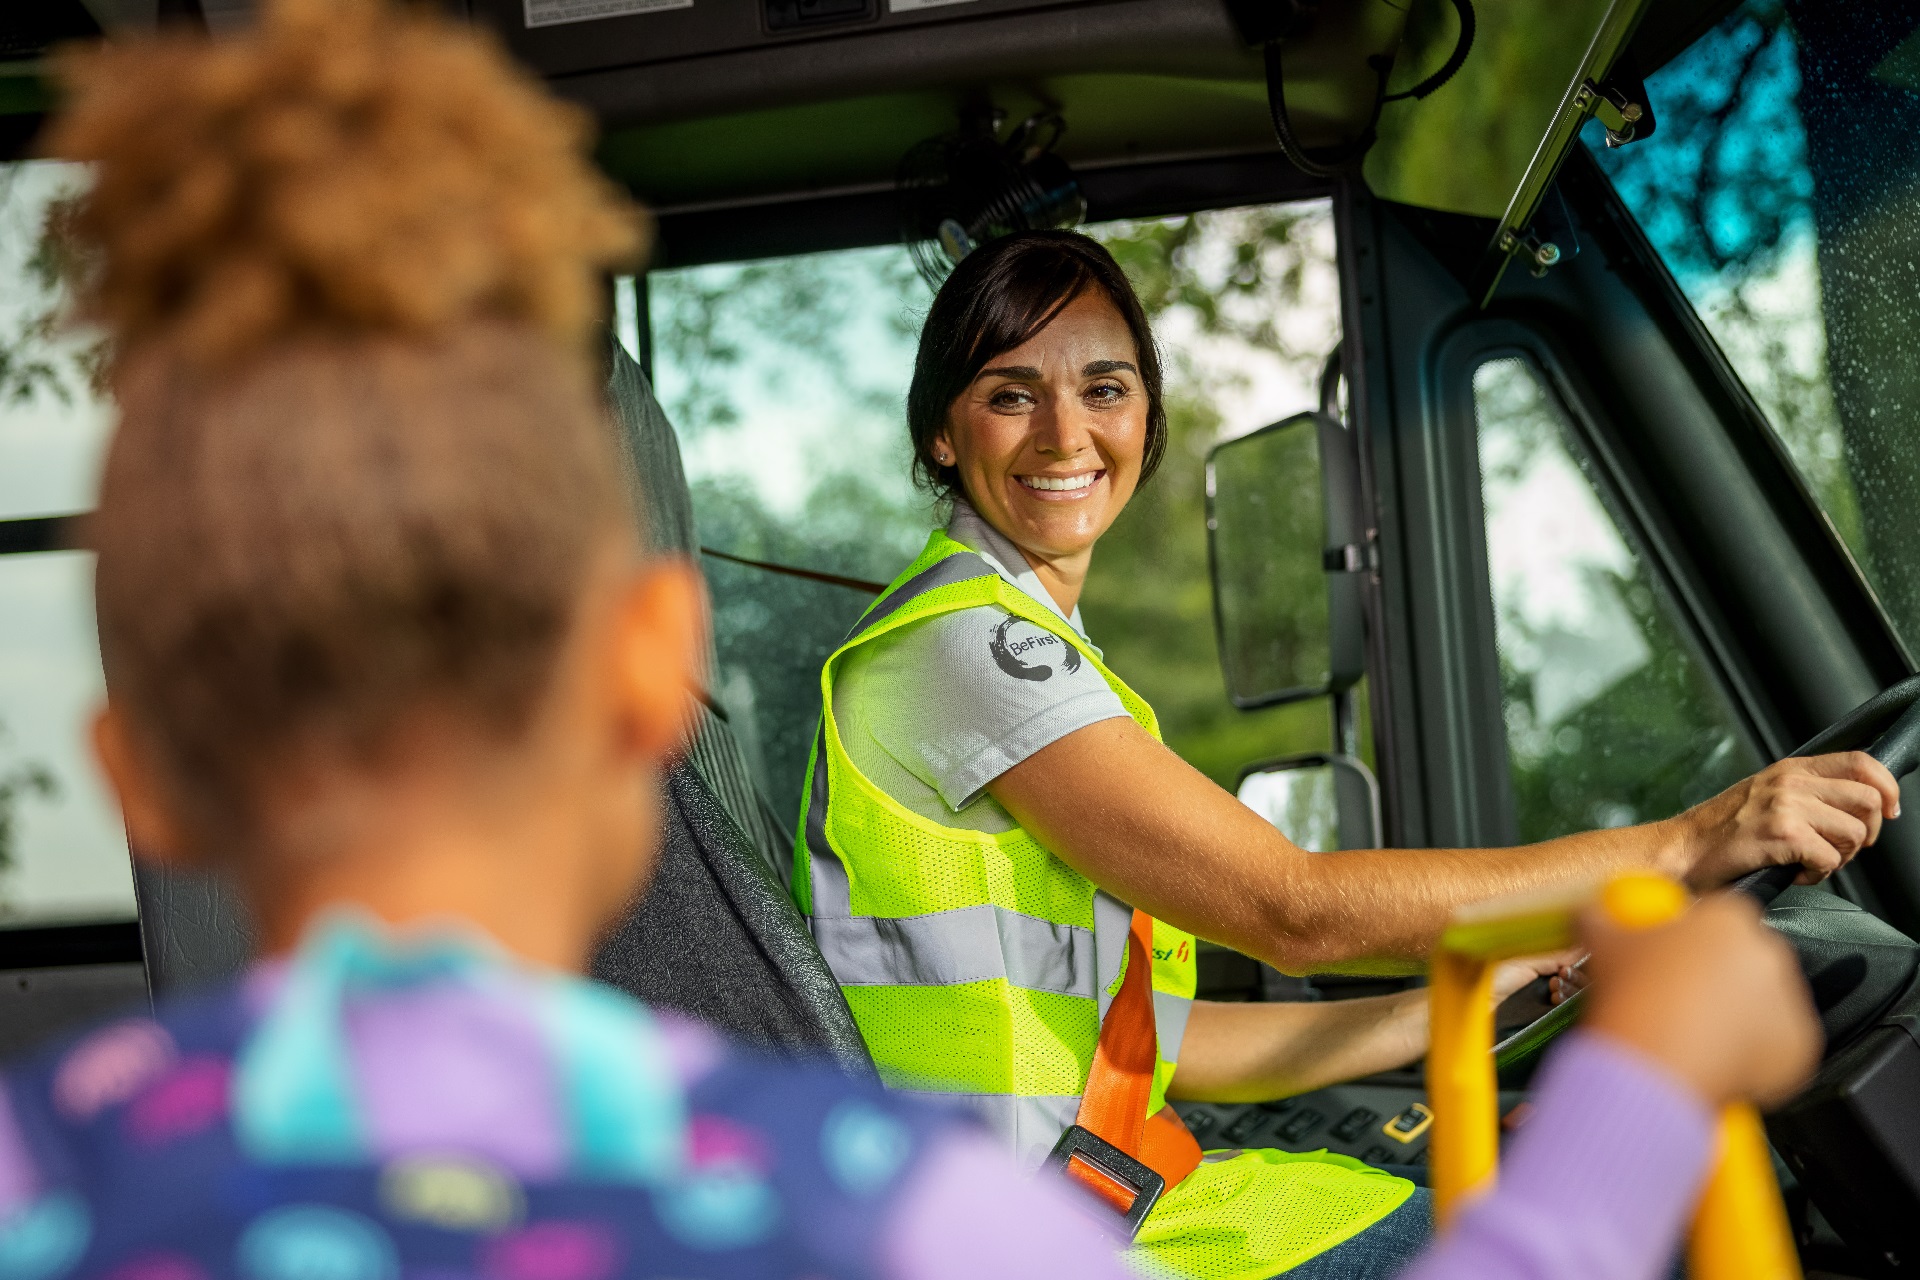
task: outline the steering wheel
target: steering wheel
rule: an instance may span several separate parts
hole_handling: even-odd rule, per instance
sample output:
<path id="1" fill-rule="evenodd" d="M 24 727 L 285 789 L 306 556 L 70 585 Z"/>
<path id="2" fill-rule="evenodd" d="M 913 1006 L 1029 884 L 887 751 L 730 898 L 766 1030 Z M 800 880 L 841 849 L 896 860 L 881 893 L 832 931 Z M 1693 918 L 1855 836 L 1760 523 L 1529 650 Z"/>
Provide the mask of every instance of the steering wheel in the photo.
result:
<path id="1" fill-rule="evenodd" d="M 1906 984 L 1920 966 L 1920 947 L 1887 925 L 1831 895 L 1821 905 L 1829 909 L 1809 912 L 1805 903 L 1774 905 L 1801 872 L 1796 863 L 1756 869 L 1732 882 L 1727 890 L 1747 893 L 1768 909 L 1768 920 L 1794 945 L 1812 985 L 1829 1035 L 1829 1052 L 1847 1039 L 1836 1031 L 1870 1021 Z M 1920 674 L 1901 681 L 1862 704 L 1791 754 L 1803 757 L 1864 748 L 1898 779 L 1920 767 Z M 1526 1069 L 1577 1017 L 1583 993 L 1578 993 L 1496 1044 L 1496 1068 L 1503 1073 Z M 1862 992 L 1868 954 L 1896 956 L 1892 970 L 1883 965 L 1882 980 Z M 1846 983 L 1822 980 L 1840 968 L 1855 977 Z M 1844 1004 L 1844 1018 L 1831 1017 Z"/>

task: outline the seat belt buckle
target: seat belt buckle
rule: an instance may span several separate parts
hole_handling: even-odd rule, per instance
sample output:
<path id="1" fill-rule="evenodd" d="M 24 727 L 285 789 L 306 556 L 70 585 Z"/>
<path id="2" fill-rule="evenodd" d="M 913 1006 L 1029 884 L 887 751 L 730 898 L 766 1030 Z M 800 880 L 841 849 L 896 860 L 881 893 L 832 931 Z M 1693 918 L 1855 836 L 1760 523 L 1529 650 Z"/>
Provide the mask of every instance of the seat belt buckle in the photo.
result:
<path id="1" fill-rule="evenodd" d="M 1132 1203 L 1122 1213 L 1130 1239 L 1136 1236 L 1141 1225 L 1165 1191 L 1165 1178 L 1150 1167 L 1079 1124 L 1073 1124 L 1065 1130 L 1044 1161 L 1044 1167 L 1058 1170 L 1064 1178 L 1075 1160 L 1133 1195 Z"/>

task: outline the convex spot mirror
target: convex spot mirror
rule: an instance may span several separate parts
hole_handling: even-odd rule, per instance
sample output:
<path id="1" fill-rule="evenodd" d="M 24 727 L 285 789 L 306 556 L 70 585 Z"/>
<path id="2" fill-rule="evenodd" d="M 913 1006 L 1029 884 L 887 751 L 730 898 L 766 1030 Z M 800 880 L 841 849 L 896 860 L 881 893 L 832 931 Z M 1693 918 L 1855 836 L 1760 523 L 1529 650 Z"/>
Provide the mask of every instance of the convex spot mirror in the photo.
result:
<path id="1" fill-rule="evenodd" d="M 1364 672 L 1362 575 L 1369 568 L 1361 521 L 1356 456 L 1348 429 L 1328 413 L 1308 411 L 1216 446 L 1208 456 L 1206 473 L 1209 552 L 1218 647 L 1229 698 L 1237 708 L 1254 709 L 1350 689 Z"/>
<path id="2" fill-rule="evenodd" d="M 1242 770 L 1236 789 L 1238 798 L 1304 850 L 1319 852 L 1380 847 L 1380 790 L 1373 774 L 1362 761 L 1346 755 L 1315 753 L 1253 763 Z"/>

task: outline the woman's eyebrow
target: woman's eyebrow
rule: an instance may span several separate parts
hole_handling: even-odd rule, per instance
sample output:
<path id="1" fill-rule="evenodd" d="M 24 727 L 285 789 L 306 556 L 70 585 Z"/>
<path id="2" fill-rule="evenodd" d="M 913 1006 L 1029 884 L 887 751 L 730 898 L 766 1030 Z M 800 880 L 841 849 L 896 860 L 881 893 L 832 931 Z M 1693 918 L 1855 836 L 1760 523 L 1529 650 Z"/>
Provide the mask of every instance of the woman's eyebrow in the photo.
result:
<path id="1" fill-rule="evenodd" d="M 1113 372 L 1124 371 L 1137 374 L 1137 369 L 1132 363 L 1121 360 L 1104 360 L 1088 363 L 1083 370 L 1083 376 L 1090 377 Z"/>
<path id="2" fill-rule="evenodd" d="M 1002 366 L 982 370 L 975 378 L 996 376 L 1022 380 L 1038 380 L 1043 377 L 1042 370 L 1033 366 Z"/>

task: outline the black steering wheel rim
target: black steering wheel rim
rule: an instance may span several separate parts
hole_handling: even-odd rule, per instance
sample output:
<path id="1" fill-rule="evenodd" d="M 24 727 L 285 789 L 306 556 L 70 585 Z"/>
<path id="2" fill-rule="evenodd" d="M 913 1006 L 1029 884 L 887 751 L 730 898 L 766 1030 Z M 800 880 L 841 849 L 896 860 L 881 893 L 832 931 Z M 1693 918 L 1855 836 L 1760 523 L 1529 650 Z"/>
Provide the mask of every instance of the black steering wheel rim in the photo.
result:
<path id="1" fill-rule="evenodd" d="M 1788 758 L 1864 749 L 1899 779 L 1920 767 L 1920 674 L 1904 679 L 1860 705 L 1797 749 Z M 1497 1043 L 1494 1050 L 1497 1070 L 1507 1071 L 1528 1065 L 1577 1018 L 1582 999 L 1578 993 Z M 1799 877 L 1801 866 L 1791 863 L 1759 869 L 1735 879 L 1726 888 L 1752 896 L 1765 910 Z"/>

